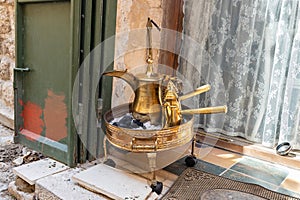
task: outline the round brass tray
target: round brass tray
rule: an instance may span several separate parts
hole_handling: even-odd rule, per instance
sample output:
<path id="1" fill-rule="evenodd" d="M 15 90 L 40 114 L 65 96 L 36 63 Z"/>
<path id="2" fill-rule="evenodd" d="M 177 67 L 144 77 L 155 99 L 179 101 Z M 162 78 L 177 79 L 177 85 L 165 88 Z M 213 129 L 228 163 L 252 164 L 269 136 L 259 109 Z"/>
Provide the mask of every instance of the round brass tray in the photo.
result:
<path id="1" fill-rule="evenodd" d="M 184 123 L 177 126 L 170 127 L 166 129 L 156 130 L 140 130 L 118 127 L 109 123 L 114 119 L 123 116 L 128 113 L 131 113 L 132 104 L 124 104 L 113 108 L 105 113 L 104 117 L 106 129 L 106 135 L 109 142 L 113 145 L 121 149 L 133 152 L 152 152 L 166 150 L 184 145 L 191 141 L 193 137 L 193 124 L 194 120 L 193 115 L 183 115 Z"/>

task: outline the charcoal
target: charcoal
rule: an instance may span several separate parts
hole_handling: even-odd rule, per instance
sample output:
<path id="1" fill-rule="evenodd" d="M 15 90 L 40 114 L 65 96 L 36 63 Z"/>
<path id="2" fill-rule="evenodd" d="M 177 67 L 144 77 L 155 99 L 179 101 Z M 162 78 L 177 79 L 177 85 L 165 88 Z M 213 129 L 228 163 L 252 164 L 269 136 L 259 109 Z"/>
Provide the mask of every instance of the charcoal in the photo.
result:
<path id="1" fill-rule="evenodd" d="M 130 129 L 134 129 L 132 130 L 139 129 L 141 130 L 141 128 L 147 130 L 161 130 L 161 126 L 159 125 L 151 125 L 150 121 L 144 122 L 144 123 L 137 119 L 134 119 L 132 115 L 132 113 L 128 113 L 125 115 L 114 119 L 109 123 L 117 127 L 125 128 Z"/>
<path id="2" fill-rule="evenodd" d="M 126 115 L 121 119 L 120 120 L 118 123 L 119 127 L 128 128 L 130 128 L 132 119 L 134 118 L 130 117 L 132 116 Z"/>
<path id="3" fill-rule="evenodd" d="M 138 125 L 138 126 L 144 128 L 142 129 L 146 129 L 146 128 L 143 123 L 139 120 L 138 119 L 134 119 L 133 122 L 134 123 Z"/>
<path id="4" fill-rule="evenodd" d="M 129 128 L 134 129 L 136 129 L 140 127 L 138 124 L 134 123 L 134 120 L 132 120 Z"/>

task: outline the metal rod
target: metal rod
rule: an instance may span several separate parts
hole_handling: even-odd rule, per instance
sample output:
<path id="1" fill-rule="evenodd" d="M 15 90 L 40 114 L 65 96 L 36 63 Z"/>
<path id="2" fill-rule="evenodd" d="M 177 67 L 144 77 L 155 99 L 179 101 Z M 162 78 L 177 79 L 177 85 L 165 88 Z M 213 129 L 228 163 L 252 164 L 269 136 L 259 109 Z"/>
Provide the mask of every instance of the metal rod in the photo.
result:
<path id="1" fill-rule="evenodd" d="M 192 97 L 205 92 L 209 90 L 211 89 L 209 88 L 211 88 L 209 84 L 205 85 L 204 85 L 194 90 L 194 91 L 179 97 L 179 100 L 182 101 L 184 100 Z"/>
<path id="2" fill-rule="evenodd" d="M 147 43 L 148 41 L 147 48 L 147 56 L 146 61 L 148 65 L 147 64 L 147 69 L 146 74 L 149 76 L 153 74 L 153 65 L 152 67 L 153 62 L 152 47 L 152 25 L 151 20 L 152 19 L 148 18 L 147 25 L 146 24 L 147 30 Z"/>
<path id="3" fill-rule="evenodd" d="M 196 140 L 196 136 L 194 136 L 192 140 L 192 144 L 191 155 L 194 156 L 196 156 L 194 154 L 195 144 Z"/>
<path id="4" fill-rule="evenodd" d="M 161 29 L 152 19 L 150 20 L 153 25 L 160 31 L 161 31 Z"/>
<path id="5" fill-rule="evenodd" d="M 208 114 L 223 113 L 227 113 L 227 106 L 219 106 L 215 107 L 210 107 L 195 109 L 181 110 L 180 113 L 183 114 Z"/>
<path id="6" fill-rule="evenodd" d="M 103 162 L 107 161 L 107 156 L 108 158 L 107 153 L 107 145 L 106 144 L 107 138 L 105 134 L 103 141 L 104 157 L 104 158 Z"/>
<path id="7" fill-rule="evenodd" d="M 156 165 L 156 158 L 157 154 L 155 153 L 147 153 L 148 161 L 150 169 L 152 173 L 152 177 L 151 181 L 153 185 L 156 185 L 157 183 L 155 171 Z"/>

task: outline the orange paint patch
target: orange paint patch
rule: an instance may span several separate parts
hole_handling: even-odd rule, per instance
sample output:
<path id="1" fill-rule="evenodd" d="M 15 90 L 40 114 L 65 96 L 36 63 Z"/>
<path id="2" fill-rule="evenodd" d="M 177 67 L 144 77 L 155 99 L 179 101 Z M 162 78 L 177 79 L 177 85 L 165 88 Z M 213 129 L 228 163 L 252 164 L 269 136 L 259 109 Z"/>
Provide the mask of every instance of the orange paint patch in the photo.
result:
<path id="1" fill-rule="evenodd" d="M 42 119 L 41 118 L 42 114 L 42 110 L 41 107 L 33 103 L 29 102 L 28 102 L 22 106 L 24 106 L 22 113 L 21 113 L 24 123 L 24 129 L 25 129 L 38 135 L 41 135 L 42 131 L 43 131 L 44 123 Z"/>
<path id="2" fill-rule="evenodd" d="M 65 103 L 64 102 L 65 96 L 63 95 L 57 95 L 53 93 L 53 92 L 49 90 L 48 92 L 48 96 L 45 101 L 44 115 L 45 125 L 46 126 L 45 135 L 48 138 L 53 140 L 58 141 L 66 137 L 67 137 L 67 129 L 66 124 L 67 112 L 67 108 Z"/>

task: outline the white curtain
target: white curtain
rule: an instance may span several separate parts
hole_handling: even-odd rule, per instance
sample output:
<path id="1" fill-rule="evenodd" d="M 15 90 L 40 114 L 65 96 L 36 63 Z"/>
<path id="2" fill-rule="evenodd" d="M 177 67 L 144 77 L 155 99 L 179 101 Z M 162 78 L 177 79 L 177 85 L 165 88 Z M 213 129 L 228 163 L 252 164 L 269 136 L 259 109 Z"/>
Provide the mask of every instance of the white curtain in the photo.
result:
<path id="1" fill-rule="evenodd" d="M 210 1 L 202 0 L 185 0 L 184 19 L 184 32 L 179 71 L 186 76 L 187 80 L 191 80 L 194 88 L 207 83 L 211 84 L 212 89 L 204 95 L 194 99 L 199 107 L 214 106 L 227 104 L 228 108 L 228 114 L 202 115 L 198 124 L 207 131 L 215 131 L 234 136 L 241 136 L 249 140 L 261 143 L 266 146 L 273 147 L 279 142 L 288 141 L 296 148 L 300 149 L 300 27 L 300 0 L 214 0 Z"/>

